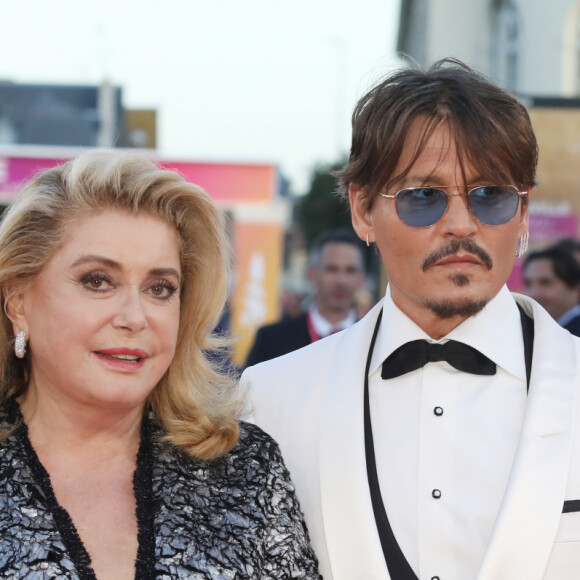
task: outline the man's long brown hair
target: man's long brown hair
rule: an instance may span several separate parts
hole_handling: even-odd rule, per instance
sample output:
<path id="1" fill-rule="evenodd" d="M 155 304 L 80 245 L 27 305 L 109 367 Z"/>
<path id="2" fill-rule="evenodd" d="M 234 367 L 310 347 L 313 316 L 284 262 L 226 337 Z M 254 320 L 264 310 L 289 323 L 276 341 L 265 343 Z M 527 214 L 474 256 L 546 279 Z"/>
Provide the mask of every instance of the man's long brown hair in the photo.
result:
<path id="1" fill-rule="evenodd" d="M 362 200 L 367 211 L 371 209 L 379 191 L 386 191 L 405 176 L 422 151 L 434 130 L 442 124 L 447 124 L 455 141 L 461 170 L 465 176 L 465 165 L 475 167 L 482 177 L 502 185 L 510 184 L 524 190 L 534 186 L 538 155 L 537 143 L 526 108 L 514 95 L 496 86 L 486 78 L 456 59 L 445 59 L 435 63 L 428 69 L 411 68 L 400 71 L 380 82 L 358 101 L 352 117 L 352 144 L 349 162 L 343 169 L 335 173 L 341 194 L 346 197 L 351 183 L 363 189 Z M 412 125 L 419 119 L 424 119 L 421 136 L 410 165 L 396 176 L 394 172 Z"/>

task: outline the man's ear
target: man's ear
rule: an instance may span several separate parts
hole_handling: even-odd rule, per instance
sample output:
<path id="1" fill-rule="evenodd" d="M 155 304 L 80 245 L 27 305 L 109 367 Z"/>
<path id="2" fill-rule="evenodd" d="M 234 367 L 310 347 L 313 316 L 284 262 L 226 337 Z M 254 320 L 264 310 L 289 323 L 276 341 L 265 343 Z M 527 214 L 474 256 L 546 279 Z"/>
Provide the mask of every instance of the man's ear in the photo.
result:
<path id="1" fill-rule="evenodd" d="M 359 238 L 369 244 L 375 241 L 375 237 L 369 213 L 368 213 L 362 200 L 365 188 L 351 183 L 348 190 L 350 207 L 351 211 L 351 216 L 353 227 Z"/>
<path id="2" fill-rule="evenodd" d="M 521 203 L 520 224 L 519 232 L 520 238 L 524 234 L 529 230 L 529 192 L 528 195 L 528 203 Z"/>

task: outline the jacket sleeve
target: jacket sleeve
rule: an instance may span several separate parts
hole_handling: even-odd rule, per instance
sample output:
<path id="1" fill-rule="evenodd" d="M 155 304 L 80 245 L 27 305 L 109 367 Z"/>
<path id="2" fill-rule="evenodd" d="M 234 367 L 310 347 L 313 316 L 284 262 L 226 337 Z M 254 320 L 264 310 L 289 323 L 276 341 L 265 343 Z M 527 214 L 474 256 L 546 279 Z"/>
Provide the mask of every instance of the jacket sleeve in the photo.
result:
<path id="1" fill-rule="evenodd" d="M 300 579 L 309 580 L 319 580 L 323 577 L 318 574 L 318 562 L 310 543 L 309 535 L 289 473 L 284 464 L 278 445 L 272 441 L 270 449 L 270 462 L 266 485 L 263 490 L 263 508 L 267 515 L 268 523 L 263 535 L 264 560 L 260 578 L 264 580 Z"/>

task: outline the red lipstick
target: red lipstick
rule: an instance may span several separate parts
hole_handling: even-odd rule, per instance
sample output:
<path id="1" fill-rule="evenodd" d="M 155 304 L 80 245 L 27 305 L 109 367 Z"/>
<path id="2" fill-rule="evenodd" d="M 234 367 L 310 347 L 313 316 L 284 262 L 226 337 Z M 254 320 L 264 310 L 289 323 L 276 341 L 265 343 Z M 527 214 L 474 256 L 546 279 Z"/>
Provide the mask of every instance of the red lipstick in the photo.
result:
<path id="1" fill-rule="evenodd" d="M 144 351 L 140 349 L 132 349 L 120 347 L 119 348 L 115 348 L 99 350 L 94 353 L 98 358 L 110 366 L 114 367 L 121 370 L 133 370 L 140 369 L 144 364 L 149 355 Z"/>

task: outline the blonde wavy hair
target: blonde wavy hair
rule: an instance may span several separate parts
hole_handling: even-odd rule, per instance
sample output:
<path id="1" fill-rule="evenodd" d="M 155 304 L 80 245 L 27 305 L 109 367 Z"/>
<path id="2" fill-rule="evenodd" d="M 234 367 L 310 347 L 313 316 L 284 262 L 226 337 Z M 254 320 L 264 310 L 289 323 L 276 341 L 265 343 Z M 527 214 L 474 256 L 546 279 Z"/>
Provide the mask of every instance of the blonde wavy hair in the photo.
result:
<path id="1" fill-rule="evenodd" d="M 113 209 L 135 215 L 144 214 L 159 218 L 178 232 L 183 283 L 180 298 L 180 323 L 175 355 L 167 371 L 147 399 L 145 408 L 151 411 L 166 433 L 165 438 L 192 457 L 208 460 L 224 454 L 237 443 L 243 403 L 232 378 L 216 363 L 215 353 L 226 346 L 223 338 L 211 334 L 219 320 L 227 296 L 227 280 L 231 256 L 224 215 L 201 188 L 185 181 L 178 173 L 161 169 L 147 158 L 135 153 L 108 151 L 90 151 L 65 164 L 44 171 L 30 181 L 7 210 L 0 225 L 0 283 L 4 304 L 0 329 L 0 404 L 9 398 L 21 395 L 27 388 L 28 360 L 15 358 L 12 324 L 7 315 L 6 302 L 31 284 L 62 244 L 67 225 L 87 215 Z"/>

